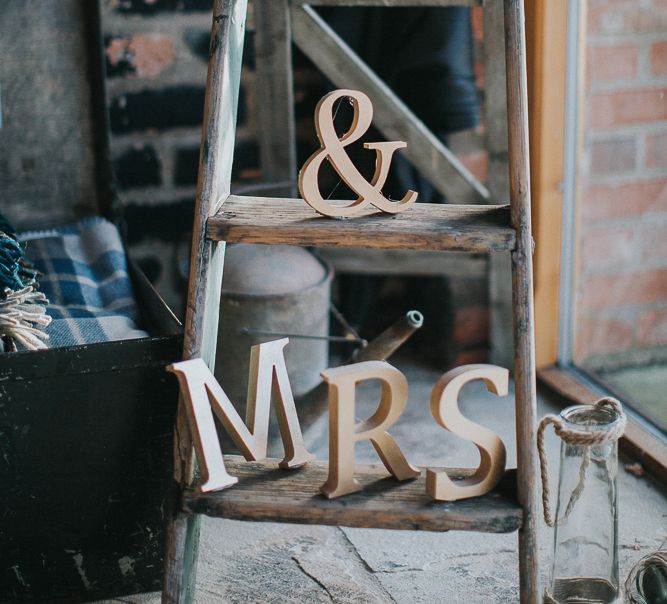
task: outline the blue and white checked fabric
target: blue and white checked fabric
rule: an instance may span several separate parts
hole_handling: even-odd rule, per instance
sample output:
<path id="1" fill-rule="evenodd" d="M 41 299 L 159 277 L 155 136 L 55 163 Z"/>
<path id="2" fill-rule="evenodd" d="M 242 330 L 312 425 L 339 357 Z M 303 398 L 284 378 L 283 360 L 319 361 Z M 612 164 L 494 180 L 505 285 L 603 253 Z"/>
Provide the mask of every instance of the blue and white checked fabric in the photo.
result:
<path id="1" fill-rule="evenodd" d="M 38 278 L 39 288 L 49 300 L 46 313 L 54 319 L 45 331 L 49 337 L 46 343 L 51 348 L 107 341 L 148 337 L 147 333 L 137 328 L 139 316 L 133 295 L 125 254 L 117 228 L 107 220 L 100 218 L 90 218 L 70 226 L 44 231 L 27 232 L 18 235 L 19 239 L 27 244 L 26 255 L 41 274 Z"/>

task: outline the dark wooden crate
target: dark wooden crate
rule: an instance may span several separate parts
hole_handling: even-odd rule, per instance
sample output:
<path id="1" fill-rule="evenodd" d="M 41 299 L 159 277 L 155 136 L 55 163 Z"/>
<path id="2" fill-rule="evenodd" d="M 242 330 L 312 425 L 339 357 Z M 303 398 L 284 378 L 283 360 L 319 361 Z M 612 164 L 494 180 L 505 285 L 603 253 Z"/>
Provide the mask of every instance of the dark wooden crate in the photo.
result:
<path id="1" fill-rule="evenodd" d="M 162 571 L 164 518 L 172 504 L 172 435 L 178 393 L 176 379 L 165 371 L 165 365 L 182 357 L 181 326 L 139 270 L 131 264 L 133 284 L 147 338 L 31 352 L 0 354 L 0 602 L 74 602 L 160 589 Z M 122 215 L 112 190 L 98 0 L 24 0 L 4 5 L 0 22 L 0 82 L 2 86 L 3 121 L 0 133 L 0 210 L 20 229 L 60 226 L 86 216 L 101 215 L 115 221 L 123 232 Z"/>
<path id="2" fill-rule="evenodd" d="M 43 601 L 82 601 L 159 589 L 161 584 L 165 516 L 171 504 L 171 449 L 177 394 L 177 382 L 165 369 L 165 365 L 181 357 L 181 336 L 159 335 L 149 338 L 96 344 L 43 351 L 0 355 L 0 544 L 0 602 Z"/>

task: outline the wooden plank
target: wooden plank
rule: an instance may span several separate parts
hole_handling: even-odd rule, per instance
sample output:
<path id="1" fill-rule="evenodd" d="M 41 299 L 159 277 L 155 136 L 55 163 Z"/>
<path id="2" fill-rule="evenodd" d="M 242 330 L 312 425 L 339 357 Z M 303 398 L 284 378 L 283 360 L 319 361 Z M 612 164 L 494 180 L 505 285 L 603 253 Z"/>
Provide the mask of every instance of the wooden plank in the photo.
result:
<path id="1" fill-rule="evenodd" d="M 207 234 L 209 238 L 228 242 L 333 247 L 362 247 L 379 249 L 444 250 L 477 252 L 510 251 L 514 248 L 515 234 L 509 223 L 508 206 L 491 206 L 432 204 L 418 204 L 403 214 L 389 215 L 370 210 L 355 218 L 336 220 L 318 214 L 301 200 L 230 196 L 220 212 L 208 220 Z"/>
<path id="2" fill-rule="evenodd" d="M 375 111 L 374 123 L 388 140 L 399 140 L 407 142 L 406 156 L 440 192 L 447 196 L 449 200 L 458 203 L 484 203 L 490 200 L 489 192 L 456 157 L 366 64 L 361 60 L 312 8 L 304 6 L 292 10 L 292 25 L 294 42 L 334 84 L 342 88 L 350 88 L 362 91 L 370 97 Z"/>
<path id="3" fill-rule="evenodd" d="M 206 239 L 205 234 L 206 221 L 226 199 L 230 191 L 237 111 L 247 8 L 247 0 L 215 0 L 214 4 L 198 176 L 186 315 L 184 329 L 184 359 L 202 357 L 210 368 L 214 368 L 224 249 L 224 244 Z M 188 604 L 193 601 L 200 518 L 186 515 L 179 510 L 172 510 L 167 524 L 165 552 L 165 565 L 162 604 Z M 192 482 L 194 471 L 194 457 L 184 404 L 180 400 L 174 436 L 174 482 L 183 488 Z"/>
<path id="4" fill-rule="evenodd" d="M 289 0 L 293 6 L 302 6 L 306 5 L 319 6 L 340 6 L 363 7 L 371 6 L 382 7 L 408 7 L 412 6 L 423 7 L 471 6 L 480 6 L 484 4 L 484 0 Z"/>
<path id="5" fill-rule="evenodd" d="M 292 67 L 291 23 L 287 0 L 256 0 L 254 5 L 256 79 L 257 111 L 262 179 L 268 182 L 295 181 L 297 172 L 297 168 Z"/>
<path id="6" fill-rule="evenodd" d="M 367 249 L 319 248 L 316 253 L 332 265 L 336 273 L 426 276 L 440 276 L 445 275 L 466 278 L 476 277 L 481 278 L 485 277 L 487 272 L 488 259 L 487 255 L 468 254 L 457 252 L 406 251 Z"/>
<path id="7" fill-rule="evenodd" d="M 225 462 L 230 473 L 239 477 L 239 483 L 230 489 L 212 493 L 200 494 L 189 491 L 185 493 L 183 505 L 187 512 L 243 520 L 281 522 L 373 528 L 439 531 L 468 530 L 502 533 L 511 532 L 521 527 L 522 511 L 515 499 L 516 485 L 514 471 L 507 472 L 500 485 L 489 494 L 477 498 L 445 503 L 433 501 L 425 492 L 425 472 L 415 480 L 400 482 L 393 479 L 382 465 L 357 465 L 355 476 L 364 487 L 363 491 L 330 500 L 319 493 L 319 488 L 326 480 L 328 469 L 326 462 L 312 462 L 297 470 L 287 471 L 277 469 L 278 459 L 259 462 L 246 462 L 241 456 L 225 456 Z M 469 476 L 474 470 L 452 469 L 450 474 L 454 479 Z"/>
<path id="8" fill-rule="evenodd" d="M 538 546 L 537 459 L 535 443 L 536 431 L 536 382 L 535 371 L 532 252 L 527 87 L 523 0 L 504 0 L 505 14 L 509 159 L 511 221 L 517 233 L 516 248 L 512 255 L 512 273 L 514 316 L 514 375 L 515 381 L 518 497 L 524 511 L 524 521 L 519 536 L 520 599 L 522 604 L 532 604 L 540 600 L 538 565 Z"/>

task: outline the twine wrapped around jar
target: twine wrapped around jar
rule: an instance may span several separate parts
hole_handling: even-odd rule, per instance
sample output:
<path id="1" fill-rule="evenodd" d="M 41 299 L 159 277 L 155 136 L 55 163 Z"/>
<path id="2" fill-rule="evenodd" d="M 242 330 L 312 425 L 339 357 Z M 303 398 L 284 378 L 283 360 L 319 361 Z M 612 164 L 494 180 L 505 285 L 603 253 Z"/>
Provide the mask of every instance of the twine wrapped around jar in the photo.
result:
<path id="1" fill-rule="evenodd" d="M 555 521 L 552 515 L 550 505 L 550 490 L 548 478 L 548 469 L 544 444 L 544 431 L 548 425 L 553 425 L 555 434 L 568 444 L 589 446 L 616 441 L 622 436 L 625 430 L 627 419 L 621 404 L 617 399 L 610 397 L 605 397 L 600 399 L 591 406 L 596 407 L 608 407 L 619 416 L 620 421 L 607 430 L 587 433 L 580 430 L 567 429 L 561 417 L 551 414 L 545 416 L 540 422 L 537 433 L 537 445 L 540 463 L 542 487 L 542 498 L 545 523 L 550 527 L 554 527 Z M 585 456 L 580 468 L 580 480 L 572 494 L 565 513 L 566 518 L 569 514 L 572 508 L 580 496 L 583 489 L 585 473 L 589 462 L 589 457 Z"/>

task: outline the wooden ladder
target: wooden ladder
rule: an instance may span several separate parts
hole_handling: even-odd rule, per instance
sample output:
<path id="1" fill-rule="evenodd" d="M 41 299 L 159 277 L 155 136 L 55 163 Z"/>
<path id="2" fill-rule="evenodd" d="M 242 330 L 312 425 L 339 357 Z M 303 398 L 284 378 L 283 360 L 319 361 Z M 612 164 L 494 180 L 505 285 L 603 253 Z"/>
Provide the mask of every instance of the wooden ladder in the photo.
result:
<path id="1" fill-rule="evenodd" d="M 362 492 L 329 501 L 316 493 L 326 474 L 325 463 L 311 463 L 295 473 L 276 470 L 274 464 L 248 462 L 226 455 L 227 468 L 241 480 L 232 489 L 200 495 L 191 489 L 195 463 L 185 408 L 180 402 L 175 433 L 174 462 L 176 497 L 167 525 L 163 602 L 183 604 L 193 601 L 200 520 L 201 514 L 234 519 L 433 531 L 468 530 L 491 532 L 518 531 L 521 603 L 534 604 L 539 600 L 537 561 L 537 521 L 535 433 L 536 399 L 535 379 L 527 103 L 523 0 L 484 0 L 504 5 L 508 122 L 510 205 L 419 204 L 399 216 L 368 215 L 340 222 L 318 216 L 301 200 L 232 196 L 230 190 L 247 0 L 215 0 L 198 180 L 185 331 L 184 359 L 202 357 L 210 368 L 214 367 L 225 243 L 235 242 L 403 250 L 441 250 L 510 254 L 512 263 L 514 371 L 516 410 L 517 470 L 508 472 L 498 488 L 483 497 L 444 504 L 431 501 L 425 493 L 424 478 L 383 488 L 376 480 L 387 475 L 371 466 L 357 466 L 357 475 L 368 487 Z M 480 4 L 480 0 L 290 0 L 291 10 L 299 12 L 311 5 L 356 5 L 383 6 Z"/>

